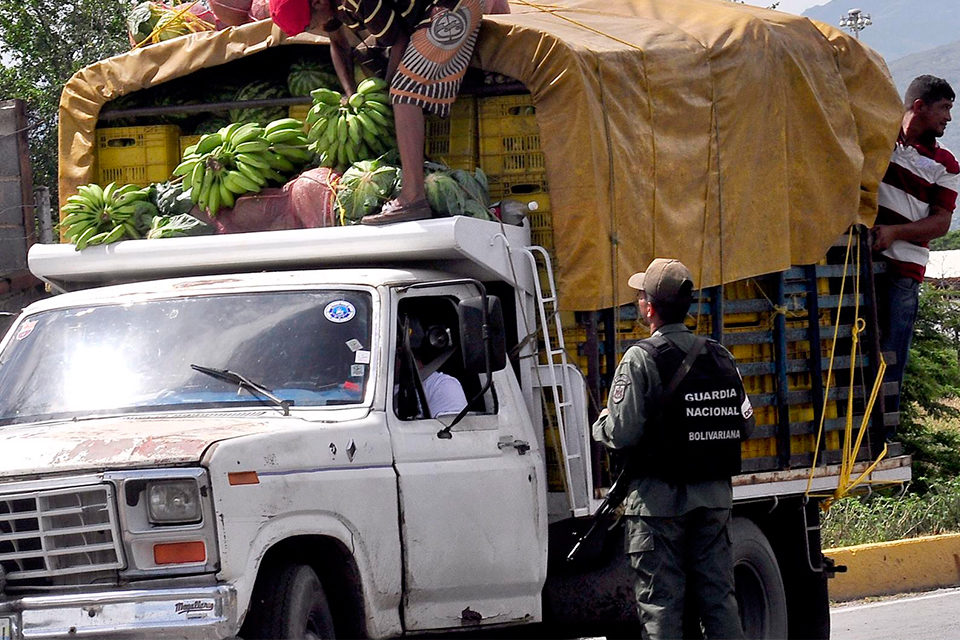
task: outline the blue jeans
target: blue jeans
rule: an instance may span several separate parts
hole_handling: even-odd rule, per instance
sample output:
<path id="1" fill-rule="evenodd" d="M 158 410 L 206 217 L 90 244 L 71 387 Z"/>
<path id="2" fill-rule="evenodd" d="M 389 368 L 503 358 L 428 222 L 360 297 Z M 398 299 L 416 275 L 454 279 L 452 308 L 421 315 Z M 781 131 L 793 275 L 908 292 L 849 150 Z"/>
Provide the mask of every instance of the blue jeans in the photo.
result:
<path id="1" fill-rule="evenodd" d="M 878 320 L 880 327 L 880 344 L 883 351 L 893 351 L 896 355 L 896 363 L 888 363 L 885 380 L 902 383 L 913 335 L 914 326 L 917 314 L 920 283 L 910 278 L 890 276 L 883 274 L 877 278 L 878 312 Z M 896 397 L 890 399 L 885 408 L 887 412 L 899 411 L 900 396 L 899 391 Z"/>

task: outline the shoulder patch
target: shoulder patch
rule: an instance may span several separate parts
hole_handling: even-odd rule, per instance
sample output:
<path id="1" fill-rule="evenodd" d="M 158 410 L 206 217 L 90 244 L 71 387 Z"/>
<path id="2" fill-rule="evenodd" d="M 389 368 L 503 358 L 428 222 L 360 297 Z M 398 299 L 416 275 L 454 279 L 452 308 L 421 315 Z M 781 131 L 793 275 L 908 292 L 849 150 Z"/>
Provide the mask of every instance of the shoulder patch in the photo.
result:
<path id="1" fill-rule="evenodd" d="M 629 378 L 626 374 L 619 374 L 614 378 L 611 394 L 611 398 L 614 403 L 620 403 L 624 397 L 627 389 L 631 382 Z"/>

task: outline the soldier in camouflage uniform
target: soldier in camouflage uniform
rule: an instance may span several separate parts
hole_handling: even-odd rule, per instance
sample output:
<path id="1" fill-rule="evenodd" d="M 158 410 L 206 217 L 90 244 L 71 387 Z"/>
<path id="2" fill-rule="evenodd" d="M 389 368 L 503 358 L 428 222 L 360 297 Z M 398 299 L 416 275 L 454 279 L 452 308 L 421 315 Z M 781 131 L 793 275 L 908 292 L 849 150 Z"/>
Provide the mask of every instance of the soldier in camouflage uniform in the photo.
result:
<path id="1" fill-rule="evenodd" d="M 710 640 L 743 637 L 734 590 L 729 526 L 732 506 L 731 477 L 689 482 L 645 472 L 657 463 L 640 462 L 625 502 L 626 553 L 637 576 L 635 589 L 640 619 L 647 637 L 653 640 L 682 637 L 685 597 L 691 598 L 686 609 L 696 612 Z M 613 450 L 627 450 L 623 455 L 643 461 L 670 460 L 671 452 L 657 450 L 663 443 L 650 435 L 651 424 L 660 413 L 666 381 L 661 380 L 657 362 L 649 351 L 634 345 L 626 352 L 617 369 L 607 405 L 592 428 L 594 438 Z M 640 319 L 649 324 L 654 339 L 659 334 L 686 354 L 699 339 L 683 323 L 692 299 L 693 281 L 689 270 L 677 260 L 655 259 L 644 273 L 633 274 L 628 283 L 638 290 Z M 742 415 L 744 428 L 753 413 L 737 372 L 733 410 Z M 713 343 L 724 357 L 733 358 L 720 345 Z M 739 466 L 739 439 L 737 443 L 737 462 Z"/>

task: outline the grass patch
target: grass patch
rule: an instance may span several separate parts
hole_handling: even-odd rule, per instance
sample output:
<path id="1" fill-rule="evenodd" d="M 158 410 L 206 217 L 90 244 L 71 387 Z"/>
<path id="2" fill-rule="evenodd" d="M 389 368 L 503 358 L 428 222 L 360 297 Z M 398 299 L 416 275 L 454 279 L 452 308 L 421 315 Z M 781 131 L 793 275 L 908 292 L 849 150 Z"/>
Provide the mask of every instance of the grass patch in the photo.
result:
<path id="1" fill-rule="evenodd" d="M 933 413 L 913 406 L 911 418 L 899 435 L 913 457 L 913 482 L 902 491 L 885 490 L 865 496 L 850 496 L 837 501 L 822 518 L 822 539 L 824 548 L 829 548 L 890 541 L 921 536 L 960 532 L 960 425 L 960 398 L 941 398 L 942 409 Z"/>
<path id="2" fill-rule="evenodd" d="M 824 516 L 822 524 L 823 547 L 828 548 L 889 541 L 927 535 L 960 532 L 960 479 L 952 479 L 929 485 L 925 493 L 921 494 L 908 492 L 901 495 L 875 494 L 863 497 L 849 497 L 838 500 Z"/>

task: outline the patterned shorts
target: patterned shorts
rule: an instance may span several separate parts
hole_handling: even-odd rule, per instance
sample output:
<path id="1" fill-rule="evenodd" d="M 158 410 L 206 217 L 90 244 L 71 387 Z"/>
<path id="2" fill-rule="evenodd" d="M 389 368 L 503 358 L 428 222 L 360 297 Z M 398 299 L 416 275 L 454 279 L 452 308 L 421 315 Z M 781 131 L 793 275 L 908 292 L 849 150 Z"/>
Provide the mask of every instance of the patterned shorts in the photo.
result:
<path id="1" fill-rule="evenodd" d="M 392 81 L 390 92 L 392 104 L 414 104 L 431 113 L 444 117 L 449 115 L 451 104 L 456 100 L 460 85 L 473 53 L 484 8 L 484 0 L 460 0 L 454 9 L 442 9 L 433 16 L 428 24 L 416 29 L 413 33 Z"/>

